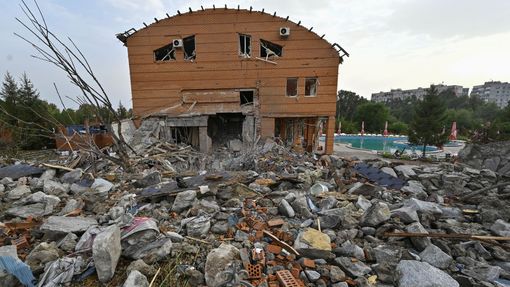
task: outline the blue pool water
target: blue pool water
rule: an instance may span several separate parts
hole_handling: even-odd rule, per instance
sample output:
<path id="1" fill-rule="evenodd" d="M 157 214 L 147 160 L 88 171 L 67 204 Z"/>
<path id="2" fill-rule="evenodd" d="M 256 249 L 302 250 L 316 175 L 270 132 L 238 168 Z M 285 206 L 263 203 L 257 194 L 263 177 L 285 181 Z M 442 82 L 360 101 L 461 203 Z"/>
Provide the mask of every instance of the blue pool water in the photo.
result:
<path id="1" fill-rule="evenodd" d="M 347 135 L 335 135 L 335 142 L 345 143 L 349 143 L 352 147 L 370 150 L 375 150 L 382 151 L 393 152 L 398 149 L 401 150 L 405 148 L 407 152 L 420 152 L 423 148 L 420 146 L 414 146 L 407 143 L 407 137 L 391 137 L 373 136 Z M 438 150 L 437 147 L 431 146 L 426 146 L 427 151 L 434 151 Z"/>

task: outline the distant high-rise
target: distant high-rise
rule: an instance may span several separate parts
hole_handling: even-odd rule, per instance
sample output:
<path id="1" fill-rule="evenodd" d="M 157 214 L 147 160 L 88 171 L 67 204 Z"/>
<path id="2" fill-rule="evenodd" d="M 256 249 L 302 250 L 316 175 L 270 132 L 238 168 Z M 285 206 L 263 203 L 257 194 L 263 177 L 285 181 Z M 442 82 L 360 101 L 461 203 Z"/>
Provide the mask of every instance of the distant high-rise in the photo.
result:
<path id="1" fill-rule="evenodd" d="M 423 88 L 419 87 L 421 88 L 407 90 L 397 89 L 393 89 L 388 92 L 381 92 L 372 94 L 372 101 L 379 102 L 385 102 L 398 99 L 402 100 L 407 98 L 414 97 L 421 100 L 427 92 L 427 88 Z M 453 91 L 456 96 L 467 96 L 469 92 L 469 88 L 464 88 L 458 85 L 447 85 L 439 84 L 437 85 L 433 85 L 438 91 L 439 93 L 450 89 Z"/>
<path id="2" fill-rule="evenodd" d="M 494 81 L 489 81 L 491 82 L 486 82 L 482 85 L 478 85 L 473 87 L 471 94 L 471 96 L 478 95 L 482 99 L 487 102 L 492 102 L 499 106 L 497 107 L 503 108 L 507 106 L 510 99 L 510 83 L 506 82 Z"/>

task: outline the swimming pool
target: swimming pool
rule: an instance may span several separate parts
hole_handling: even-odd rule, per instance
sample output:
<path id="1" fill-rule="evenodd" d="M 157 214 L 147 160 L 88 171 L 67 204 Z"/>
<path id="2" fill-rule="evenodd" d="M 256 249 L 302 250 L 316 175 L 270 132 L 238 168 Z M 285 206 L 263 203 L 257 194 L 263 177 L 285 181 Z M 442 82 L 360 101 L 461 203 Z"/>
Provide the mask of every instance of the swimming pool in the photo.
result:
<path id="1" fill-rule="evenodd" d="M 390 136 L 386 137 L 373 135 L 366 135 L 362 136 L 358 135 L 339 135 L 335 134 L 335 142 L 346 143 L 350 144 L 353 148 L 357 148 L 370 150 L 385 151 L 393 153 L 398 149 L 401 150 L 405 148 L 405 151 L 408 153 L 418 152 L 422 151 L 422 146 L 416 146 L 410 145 L 407 141 L 407 137 L 401 136 Z M 438 151 L 438 148 L 434 146 L 427 146 L 426 149 L 428 151 Z"/>

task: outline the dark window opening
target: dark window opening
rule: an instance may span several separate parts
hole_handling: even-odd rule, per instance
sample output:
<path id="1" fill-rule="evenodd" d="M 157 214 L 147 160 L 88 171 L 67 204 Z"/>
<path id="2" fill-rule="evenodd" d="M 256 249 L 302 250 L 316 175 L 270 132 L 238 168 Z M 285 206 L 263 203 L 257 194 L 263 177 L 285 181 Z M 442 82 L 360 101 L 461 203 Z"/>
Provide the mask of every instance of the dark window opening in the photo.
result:
<path id="1" fill-rule="evenodd" d="M 242 140 L 242 131 L 243 123 L 245 116 L 240 113 L 218 113 L 218 114 L 209 116 L 208 121 L 207 132 L 212 141 L 213 147 L 214 148 L 227 145 L 229 141 L 237 139 Z"/>
<path id="2" fill-rule="evenodd" d="M 298 94 L 298 78 L 287 78 L 286 93 L 287 96 L 292 97 L 296 97 Z"/>
<path id="3" fill-rule="evenodd" d="M 317 94 L 317 90 L 318 82 L 317 78 L 306 78 L 305 81 L 305 96 L 316 96 Z"/>
<path id="4" fill-rule="evenodd" d="M 261 58 L 265 58 L 266 60 L 271 57 L 281 57 L 282 55 L 283 47 L 277 44 L 264 40 L 260 39 L 260 56 Z"/>
<path id="5" fill-rule="evenodd" d="M 240 91 L 240 104 L 243 105 L 249 104 L 253 104 L 254 94 L 254 92 L 252 91 Z"/>
<path id="6" fill-rule="evenodd" d="M 175 55 L 175 50 L 172 43 L 171 43 L 154 51 L 154 55 L 155 61 L 165 61 L 176 60 Z"/>
<path id="7" fill-rule="evenodd" d="M 239 34 L 239 38 L 240 44 L 239 48 L 240 48 L 239 52 L 241 56 L 248 57 L 252 56 L 251 55 L 251 36 L 242 34 Z"/>
<path id="8" fill-rule="evenodd" d="M 195 40 L 195 36 L 193 35 L 194 36 L 190 36 L 183 39 L 184 57 L 185 60 L 189 61 L 193 61 L 196 59 Z"/>

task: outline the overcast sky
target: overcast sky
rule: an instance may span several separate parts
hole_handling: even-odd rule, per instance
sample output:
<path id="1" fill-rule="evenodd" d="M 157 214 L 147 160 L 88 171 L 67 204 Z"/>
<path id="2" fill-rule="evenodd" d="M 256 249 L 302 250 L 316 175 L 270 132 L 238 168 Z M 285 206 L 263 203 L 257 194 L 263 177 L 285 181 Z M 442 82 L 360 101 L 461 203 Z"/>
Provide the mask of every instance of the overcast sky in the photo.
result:
<path id="1" fill-rule="evenodd" d="M 177 10 L 186 11 L 190 7 L 195 10 L 203 7 L 222 6 L 226 3 L 230 7 L 251 7 L 271 13 L 276 11 L 279 16 L 288 16 L 295 22 L 301 20 L 304 26 L 311 27 L 320 35 L 325 34 L 328 41 L 338 43 L 351 54 L 340 67 L 339 88 L 353 91 L 364 97 L 370 98 L 371 93 L 398 88 L 408 89 L 428 86 L 433 83 L 457 84 L 469 87 L 491 80 L 510 81 L 510 0 L 330 0 L 296 1 L 285 0 L 239 1 L 224 0 L 220 2 L 208 1 L 130 0 L 38 0 L 51 29 L 57 34 L 64 37 L 70 36 L 84 52 L 115 103 L 120 101 L 130 108 L 131 100 L 127 53 L 126 48 L 115 38 L 115 34 L 133 27 L 137 29 L 143 27 L 142 22 L 152 23 L 154 18 L 164 18 L 166 13 L 173 15 Z M 64 95 L 71 97 L 79 92 L 70 86 L 64 74 L 50 65 L 30 57 L 35 52 L 32 47 L 13 35 L 14 32 L 27 34 L 14 18 L 23 16 L 18 0 L 0 0 L 0 73 L 10 72 L 18 77 L 25 71 L 32 80 L 44 99 L 57 104 L 58 100 L 51 83 L 56 82 Z"/>

